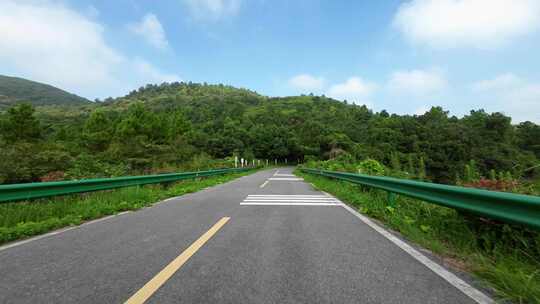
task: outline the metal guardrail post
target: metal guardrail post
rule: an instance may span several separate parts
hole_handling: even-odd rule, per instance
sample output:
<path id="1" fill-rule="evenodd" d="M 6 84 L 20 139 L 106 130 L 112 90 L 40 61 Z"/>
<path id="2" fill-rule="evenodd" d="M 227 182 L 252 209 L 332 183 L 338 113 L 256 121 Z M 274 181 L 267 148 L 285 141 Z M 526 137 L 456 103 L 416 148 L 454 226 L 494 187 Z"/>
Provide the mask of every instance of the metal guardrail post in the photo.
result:
<path id="1" fill-rule="evenodd" d="M 394 206 L 396 201 L 396 194 L 392 192 L 388 191 L 387 194 L 387 198 L 389 205 Z"/>

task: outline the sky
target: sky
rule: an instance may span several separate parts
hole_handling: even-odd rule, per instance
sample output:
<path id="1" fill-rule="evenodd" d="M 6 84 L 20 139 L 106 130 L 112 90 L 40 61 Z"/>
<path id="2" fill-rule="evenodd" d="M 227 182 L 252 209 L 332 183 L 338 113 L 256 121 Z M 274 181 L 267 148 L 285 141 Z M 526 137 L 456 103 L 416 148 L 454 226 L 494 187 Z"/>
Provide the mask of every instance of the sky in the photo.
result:
<path id="1" fill-rule="evenodd" d="M 452 114 L 461 116 L 473 109 L 484 109 L 489 112 L 502 112 L 512 117 L 514 123 L 529 120 L 540 124 L 540 0 L 347 0 L 164 0 L 156 1 L 114 0 L 0 0 L 0 74 L 21 77 L 50 84 L 90 99 L 121 96 L 145 84 L 178 81 L 221 83 L 250 89 L 269 96 L 285 96 L 313 93 L 368 106 L 376 111 L 384 110 L 400 114 L 422 114 L 433 106 L 441 106 Z"/>

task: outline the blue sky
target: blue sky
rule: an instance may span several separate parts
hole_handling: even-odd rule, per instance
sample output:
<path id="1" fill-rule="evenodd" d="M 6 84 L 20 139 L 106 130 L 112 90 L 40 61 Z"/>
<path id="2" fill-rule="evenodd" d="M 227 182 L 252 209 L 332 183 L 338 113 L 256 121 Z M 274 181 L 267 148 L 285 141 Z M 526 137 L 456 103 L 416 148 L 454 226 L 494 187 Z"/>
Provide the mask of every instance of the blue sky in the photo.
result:
<path id="1" fill-rule="evenodd" d="M 144 84 L 178 80 L 226 84 L 252 89 L 262 94 L 273 96 L 295 95 L 312 92 L 367 105 L 377 111 L 384 109 L 394 113 L 420 113 L 438 104 L 456 115 L 464 115 L 471 109 L 483 108 L 489 111 L 501 111 L 513 117 L 515 122 L 530 120 L 540 123 L 540 0 L 388 0 L 382 1 L 296 0 L 177 0 L 155 1 L 117 0 L 113 1 L 67 0 L 1 0 L 0 5 L 0 73 L 27 78 L 52 84 L 91 99 L 120 96 Z"/>

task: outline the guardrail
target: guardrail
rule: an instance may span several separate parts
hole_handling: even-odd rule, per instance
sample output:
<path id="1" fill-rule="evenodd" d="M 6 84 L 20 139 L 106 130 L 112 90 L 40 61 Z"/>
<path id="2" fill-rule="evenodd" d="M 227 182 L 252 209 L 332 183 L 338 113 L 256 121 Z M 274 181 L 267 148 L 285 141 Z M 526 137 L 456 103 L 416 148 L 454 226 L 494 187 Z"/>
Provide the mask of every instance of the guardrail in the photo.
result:
<path id="1" fill-rule="evenodd" d="M 511 223 L 522 224 L 540 230 L 540 197 L 502 192 L 484 190 L 401 179 L 331 171 L 315 169 L 301 168 L 300 170 L 307 173 L 329 177 L 384 190 L 389 193 L 403 195 L 444 206 L 475 214 L 483 217 L 487 217 Z"/>
<path id="2" fill-rule="evenodd" d="M 194 178 L 212 176 L 249 170 L 250 168 L 233 168 L 231 169 L 223 169 L 193 172 L 177 173 L 155 175 L 139 176 L 133 176 L 113 178 L 85 179 L 72 181 L 50 182 L 0 185 L 0 203 L 10 201 L 25 200 L 48 197 L 103 190 L 140 185 L 170 182 Z"/>

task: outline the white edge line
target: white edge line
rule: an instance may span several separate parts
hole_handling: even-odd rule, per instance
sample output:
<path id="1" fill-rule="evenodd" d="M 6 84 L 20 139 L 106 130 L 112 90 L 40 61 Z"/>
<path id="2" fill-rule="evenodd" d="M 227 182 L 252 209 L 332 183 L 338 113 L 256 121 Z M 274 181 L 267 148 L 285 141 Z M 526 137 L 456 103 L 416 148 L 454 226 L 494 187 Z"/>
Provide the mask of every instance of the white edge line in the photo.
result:
<path id="1" fill-rule="evenodd" d="M 387 239 L 403 250 L 419 262 L 428 268 L 469 297 L 478 303 L 482 304 L 495 303 L 492 299 L 444 268 L 427 257 L 383 228 L 376 224 L 368 218 L 362 215 L 346 204 L 342 204 L 342 207 L 358 218 L 363 222 L 382 235 Z"/>
<path id="2" fill-rule="evenodd" d="M 6 245 L 0 246 L 0 251 L 6 250 L 14 247 L 28 243 L 51 236 L 67 231 L 77 228 L 79 226 L 71 226 L 63 228 L 44 234 L 36 236 L 23 240 L 10 243 Z"/>
<path id="3" fill-rule="evenodd" d="M 239 204 L 242 205 L 252 205 L 273 206 L 341 206 L 341 204 L 339 203 L 283 203 L 277 202 L 273 203 L 259 202 L 243 202 Z"/>
<path id="4" fill-rule="evenodd" d="M 260 188 L 264 188 L 268 183 L 269 181 L 268 180 L 266 181 L 261 185 L 260 184 Z"/>
<path id="5" fill-rule="evenodd" d="M 115 217 L 134 212 L 131 210 L 127 210 L 119 213 L 110 215 L 100 218 L 81 223 L 79 225 L 63 227 L 44 234 L 38 235 L 25 239 L 18 241 L 11 242 L 4 245 L 0 246 L 0 251 L 2 251 L 15 247 L 29 243 L 35 241 L 48 237 L 60 234 L 65 232 L 83 227 L 89 225 L 101 222 Z M 160 201 L 150 206 L 162 203 L 175 198 L 171 198 L 166 200 Z"/>

